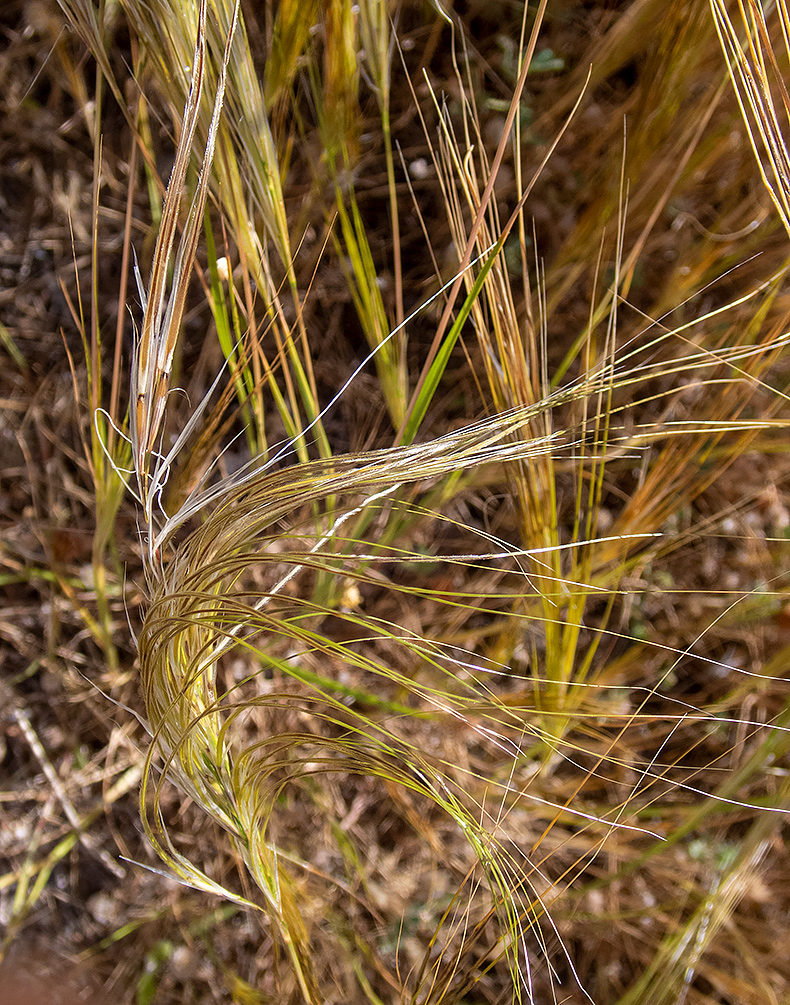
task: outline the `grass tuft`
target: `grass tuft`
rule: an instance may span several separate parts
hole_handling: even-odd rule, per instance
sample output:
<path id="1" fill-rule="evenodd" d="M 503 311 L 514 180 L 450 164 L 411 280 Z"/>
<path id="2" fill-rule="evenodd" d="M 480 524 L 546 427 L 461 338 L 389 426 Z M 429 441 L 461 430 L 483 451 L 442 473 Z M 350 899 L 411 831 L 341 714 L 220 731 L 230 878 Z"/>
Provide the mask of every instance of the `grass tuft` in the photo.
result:
<path id="1" fill-rule="evenodd" d="M 52 55 L 40 85 L 20 90 L 0 53 L 5 109 L 42 123 L 56 107 L 92 194 L 73 205 L 57 164 L 47 186 L 30 136 L 2 177 L 37 194 L 9 225 L 65 255 L 48 287 L 20 281 L 0 344 L 9 361 L 0 402 L 9 455 L 0 578 L 8 602 L 1 617 L 10 786 L 1 795 L 15 822 L 3 830 L 0 899 L 7 966 L 35 960 L 37 935 L 97 969 L 108 996 L 150 1001 L 347 1002 L 780 1002 L 788 995 L 782 825 L 787 809 L 787 421 L 790 309 L 783 288 L 787 259 L 787 10 L 711 3 L 469 5 L 467 12 L 380 0 L 264 4 L 63 0 L 53 36 L 48 18 L 11 33 L 20 66 L 46 36 Z M 47 289 L 59 291 L 64 349 L 31 336 Z M 72 217 L 57 243 L 37 214 L 57 204 Z"/>

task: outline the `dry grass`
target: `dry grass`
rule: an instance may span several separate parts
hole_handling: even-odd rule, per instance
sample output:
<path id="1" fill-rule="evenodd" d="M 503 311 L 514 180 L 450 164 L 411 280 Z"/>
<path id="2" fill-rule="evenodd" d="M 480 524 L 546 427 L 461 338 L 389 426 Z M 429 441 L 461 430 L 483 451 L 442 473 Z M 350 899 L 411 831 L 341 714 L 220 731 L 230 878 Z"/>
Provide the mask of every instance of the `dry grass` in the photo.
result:
<path id="1" fill-rule="evenodd" d="M 786 365 L 790 307 L 782 285 L 788 240 L 774 213 L 786 206 L 782 118 L 785 72 L 778 22 L 743 10 L 755 33 L 735 99 L 717 28 L 738 67 L 738 31 L 724 23 L 725 6 L 637 0 L 620 8 L 548 2 L 543 20 L 507 4 L 467 5 L 453 28 L 427 5 L 339 2 L 241 6 L 215 0 L 181 7 L 63 1 L 63 16 L 34 1 L 3 12 L 2 309 L 0 624 L 4 718 L 0 902 L 4 927 L 0 998 L 29 971 L 33 986 L 135 1002 L 418 1002 L 779 1003 L 789 996 L 783 826 L 788 801 Z"/>

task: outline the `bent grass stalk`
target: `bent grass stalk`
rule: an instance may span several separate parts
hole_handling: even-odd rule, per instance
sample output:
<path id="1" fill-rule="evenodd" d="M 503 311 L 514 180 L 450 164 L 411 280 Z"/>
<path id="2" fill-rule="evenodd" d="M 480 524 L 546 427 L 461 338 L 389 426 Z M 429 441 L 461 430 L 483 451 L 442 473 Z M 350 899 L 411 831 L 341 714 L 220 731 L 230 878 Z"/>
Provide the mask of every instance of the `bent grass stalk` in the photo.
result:
<path id="1" fill-rule="evenodd" d="M 496 889 L 505 897 L 511 884 L 501 878 L 489 828 L 478 823 L 434 768 L 411 748 L 400 770 L 402 740 L 363 717 L 357 727 L 345 706 L 331 695 L 321 693 L 314 714 L 345 728 L 350 738 L 319 741 L 310 734 L 287 739 L 276 734 L 247 748 L 231 737 L 238 717 L 257 705 L 267 707 L 270 697 L 235 704 L 232 692 L 218 702 L 217 666 L 226 651 L 239 646 L 253 648 L 248 636 L 256 630 L 289 635 L 294 641 L 333 656 L 335 647 L 302 627 L 303 616 L 275 615 L 266 610 L 295 573 L 289 572 L 252 605 L 234 598 L 247 566 L 260 562 L 263 531 L 304 505 L 351 493 L 374 493 L 365 502 L 334 518 L 334 525 L 306 554 L 289 556 L 294 570 L 324 561 L 333 566 L 333 554 L 319 551 L 348 519 L 375 500 L 392 494 L 402 482 L 430 479 L 462 467 L 534 453 L 547 445 L 511 439 L 525 417 L 516 411 L 424 445 L 332 461 L 305 463 L 284 472 L 251 471 L 211 495 L 214 515 L 164 562 L 171 533 L 185 518 L 178 514 L 157 533 L 158 507 L 173 458 L 185 434 L 165 456 L 155 448 L 164 416 L 172 365 L 207 187 L 233 35 L 228 35 L 201 171 L 175 261 L 172 287 L 166 291 L 167 274 L 175 242 L 176 222 L 195 133 L 206 67 L 206 0 L 200 6 L 191 86 L 174 167 L 165 200 L 148 290 L 140 289 L 145 313 L 132 371 L 131 441 L 138 491 L 148 524 L 147 575 L 152 596 L 140 638 L 141 670 L 153 739 L 152 752 L 158 749 L 184 789 L 228 830 L 266 899 L 267 906 L 292 959 L 302 992 L 309 1001 L 321 1000 L 310 963 L 309 942 L 292 890 L 264 836 L 273 800 L 263 783 L 293 761 L 272 756 L 309 742 L 340 756 L 329 758 L 332 770 L 361 771 L 400 781 L 443 807 L 464 829 Z M 193 882 L 198 876 L 161 833 L 156 801 L 152 823 L 147 814 L 145 784 L 140 799 L 149 836 L 177 871 Z M 363 660 L 361 667 L 368 673 L 393 677 L 387 665 Z M 193 513 L 204 506 L 199 496 L 190 500 Z M 190 433 L 199 408 L 184 433 Z M 256 650 L 263 661 L 268 651 Z M 214 885 L 197 879 L 205 889 Z"/>

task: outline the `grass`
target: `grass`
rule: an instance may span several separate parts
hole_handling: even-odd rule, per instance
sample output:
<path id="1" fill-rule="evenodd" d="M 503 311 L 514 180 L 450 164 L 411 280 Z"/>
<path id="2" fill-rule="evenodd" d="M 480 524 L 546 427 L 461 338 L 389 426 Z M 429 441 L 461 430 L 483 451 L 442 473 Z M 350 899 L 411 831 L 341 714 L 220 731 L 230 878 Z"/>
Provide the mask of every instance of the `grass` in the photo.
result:
<path id="1" fill-rule="evenodd" d="M 453 14 L 411 3 L 241 5 L 216 0 L 170 5 L 62 0 L 62 16 L 7 28 L 6 101 L 21 125 L 53 115 L 78 157 L 53 171 L 52 191 L 69 192 L 69 174 L 92 179 L 91 195 L 46 202 L 32 132 L 8 177 L 35 180 L 35 246 L 60 249 L 55 281 L 64 340 L 40 340 L 42 287 L 20 280 L 3 329 L 3 419 L 9 454 L 2 563 L 9 719 L 1 905 L 6 975 L 79 963 L 81 984 L 132 1001 L 349 1002 L 783 1002 L 788 994 L 782 825 L 787 807 L 787 495 L 785 449 L 788 324 L 785 217 L 783 8 L 766 20 L 751 3 L 733 25 L 723 5 L 635 2 L 620 11 L 562 3 Z M 49 57 L 27 92 L 10 64 L 39 67 Z M 41 961 L 50 943 L 65 959 Z"/>

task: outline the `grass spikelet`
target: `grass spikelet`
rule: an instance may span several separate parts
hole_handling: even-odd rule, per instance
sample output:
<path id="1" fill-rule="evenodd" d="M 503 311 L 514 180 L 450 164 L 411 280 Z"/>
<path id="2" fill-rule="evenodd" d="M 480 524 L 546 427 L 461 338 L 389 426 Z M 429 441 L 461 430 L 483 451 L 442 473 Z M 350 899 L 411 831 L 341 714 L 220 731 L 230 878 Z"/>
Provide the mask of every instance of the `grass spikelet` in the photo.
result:
<path id="1" fill-rule="evenodd" d="M 138 283 L 144 311 L 141 331 L 132 367 L 131 393 L 133 420 L 130 424 L 133 455 L 140 497 L 147 511 L 150 527 L 152 499 L 162 487 L 161 480 L 150 469 L 150 460 L 157 444 L 170 386 L 170 377 L 205 206 L 220 114 L 224 97 L 226 72 L 238 11 L 236 4 L 220 70 L 213 110 L 198 182 L 174 261 L 172 259 L 187 170 L 193 147 L 206 73 L 206 0 L 201 0 L 193 59 L 190 91 L 184 114 L 182 134 L 180 138 L 164 204 L 149 283 L 146 290 Z M 173 270 L 172 284 L 168 293 L 168 271 L 172 261 Z"/>

